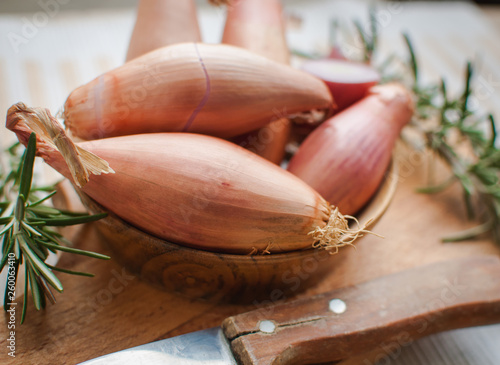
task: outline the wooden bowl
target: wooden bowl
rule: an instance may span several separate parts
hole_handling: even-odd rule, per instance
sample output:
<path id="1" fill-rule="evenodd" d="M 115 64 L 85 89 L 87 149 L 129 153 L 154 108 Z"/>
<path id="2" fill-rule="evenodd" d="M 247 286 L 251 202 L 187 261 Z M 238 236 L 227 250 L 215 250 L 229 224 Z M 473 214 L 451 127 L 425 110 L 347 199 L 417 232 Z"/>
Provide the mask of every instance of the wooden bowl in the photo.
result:
<path id="1" fill-rule="evenodd" d="M 309 287 L 313 286 L 327 273 L 335 269 L 335 260 L 342 259 L 342 251 L 333 255 L 324 250 L 311 249 L 286 253 L 278 253 L 263 255 L 242 255 L 210 252 L 191 248 L 163 240 L 148 234 L 130 225 L 110 212 L 108 217 L 95 223 L 100 238 L 112 250 L 112 258 L 144 280 L 164 289 L 187 297 L 220 302 L 243 303 L 259 302 L 267 300 L 272 302 L 292 296 Z M 389 206 L 397 185 L 397 166 L 393 160 L 384 180 L 374 197 L 358 217 L 361 224 L 371 219 L 369 229 L 373 227 Z M 79 194 L 83 203 L 93 214 L 103 212 L 103 208 L 85 194 Z"/>

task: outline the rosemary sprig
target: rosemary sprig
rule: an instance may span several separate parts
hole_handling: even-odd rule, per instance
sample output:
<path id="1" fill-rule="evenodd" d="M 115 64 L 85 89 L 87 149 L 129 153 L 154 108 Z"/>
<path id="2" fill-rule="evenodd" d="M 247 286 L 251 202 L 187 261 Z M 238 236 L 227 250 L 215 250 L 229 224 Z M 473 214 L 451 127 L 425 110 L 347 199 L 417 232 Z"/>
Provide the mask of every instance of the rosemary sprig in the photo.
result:
<path id="1" fill-rule="evenodd" d="M 462 93 L 453 99 L 448 95 L 445 81 L 441 80 L 440 85 L 422 87 L 418 78 L 418 67 L 413 46 L 408 36 L 404 35 L 410 56 L 410 67 L 413 71 L 412 88 L 417 101 L 414 121 L 409 127 L 419 132 L 425 146 L 431 150 L 445 162 L 451 168 L 451 176 L 445 183 L 419 190 L 425 193 L 434 193 L 444 190 L 454 182 L 458 182 L 462 188 L 465 205 L 470 219 L 479 216 L 484 222 L 477 226 L 442 240 L 448 242 L 474 238 L 488 231 L 492 232 L 496 242 L 500 244 L 500 150 L 495 146 L 496 138 L 496 131 L 494 117 L 490 114 L 483 115 L 470 109 L 469 104 L 470 97 L 473 93 L 473 81 L 474 69 L 472 63 L 468 62 L 466 68 Z M 489 126 L 491 132 L 489 136 L 482 130 L 485 124 Z"/>
<path id="2" fill-rule="evenodd" d="M 50 228 L 54 226 L 65 226 L 90 222 L 103 218 L 106 214 L 89 215 L 85 213 L 73 213 L 56 209 L 45 204 L 56 192 L 52 191 L 42 198 L 36 196 L 37 192 L 54 190 L 54 187 L 35 188 L 32 184 L 36 146 L 36 135 L 32 133 L 22 158 L 16 158 L 16 152 L 17 146 L 8 150 L 10 157 L 10 171 L 3 165 L 0 176 L 3 182 L 0 188 L 0 237 L 2 241 L 2 257 L 0 261 L 0 272 L 5 268 L 9 257 L 15 257 L 11 264 L 14 268 L 16 285 L 18 269 L 24 263 L 25 271 L 25 294 L 23 300 L 23 308 L 21 318 L 21 324 L 25 320 L 28 297 L 28 285 L 31 290 L 32 299 L 37 310 L 44 308 L 47 300 L 54 303 L 55 299 L 50 287 L 59 292 L 63 292 L 63 287 L 53 270 L 78 275 L 93 276 L 90 274 L 70 271 L 53 267 L 45 262 L 50 252 L 61 251 L 88 256 L 100 259 L 110 259 L 105 255 L 77 249 L 68 246 L 68 241 L 58 232 Z M 4 305 L 5 310 L 9 309 L 12 304 L 8 295 L 9 286 L 6 286 Z"/>
<path id="3" fill-rule="evenodd" d="M 416 108 L 414 118 L 407 128 L 417 132 L 419 139 L 413 146 L 419 149 L 423 146 L 430 150 L 450 167 L 451 176 L 441 183 L 418 189 L 418 192 L 431 194 L 445 190 L 457 181 L 460 185 L 467 213 L 470 219 L 479 217 L 483 222 L 476 226 L 443 239 L 444 243 L 475 238 L 487 232 L 491 232 L 496 243 L 500 244 L 500 151 L 496 146 L 496 131 L 494 117 L 490 114 L 483 115 L 471 109 L 469 103 L 473 90 L 474 67 L 470 61 L 466 66 L 463 89 L 459 95 L 453 98 L 448 92 L 446 83 L 442 78 L 439 83 L 423 85 L 420 81 L 420 71 L 415 51 L 409 36 L 404 34 L 404 39 L 407 46 L 408 60 L 402 60 L 390 56 L 380 69 L 383 80 L 404 82 L 414 93 Z M 387 75 L 388 65 L 395 62 L 403 66 L 404 74 Z M 372 45 L 365 42 L 365 59 L 372 60 L 375 50 Z M 486 123 L 491 131 L 489 136 L 483 131 Z M 375 24 L 371 19 L 372 32 Z M 371 38 L 376 39 L 375 33 Z"/>

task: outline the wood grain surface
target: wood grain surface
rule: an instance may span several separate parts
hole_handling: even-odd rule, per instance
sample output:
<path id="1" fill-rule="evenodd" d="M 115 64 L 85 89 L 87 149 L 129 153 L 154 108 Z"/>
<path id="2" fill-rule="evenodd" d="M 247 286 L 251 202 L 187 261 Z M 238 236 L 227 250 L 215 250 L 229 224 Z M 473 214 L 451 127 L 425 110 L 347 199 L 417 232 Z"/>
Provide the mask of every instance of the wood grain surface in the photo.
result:
<path id="1" fill-rule="evenodd" d="M 60 266 L 95 273 L 95 278 L 76 277 L 60 274 L 65 290 L 63 295 L 57 295 L 57 305 L 49 305 L 44 311 L 37 312 L 30 302 L 26 324 L 16 326 L 16 359 L 9 358 L 4 350 L 0 354 L 0 362 L 7 364 L 53 364 L 55 359 L 60 363 L 76 363 L 119 350 L 192 331 L 219 325 L 226 317 L 272 304 L 275 299 L 271 298 L 246 305 L 217 304 L 185 299 L 150 286 L 129 273 L 114 261 L 101 261 L 63 254 L 60 260 Z M 383 235 L 384 239 L 372 236 L 364 237 L 355 248 L 347 248 L 341 251 L 331 272 L 319 284 L 296 297 L 304 297 L 359 283 L 391 273 L 433 262 L 481 254 L 498 256 L 500 251 L 487 236 L 480 240 L 449 244 L 442 244 L 439 238 L 472 225 L 466 218 L 459 191 L 455 189 L 433 196 L 416 194 L 414 189 L 425 183 L 425 178 L 428 168 L 426 158 L 413 152 L 400 148 L 397 155 L 400 163 L 400 184 L 393 202 L 389 209 L 376 227 L 376 233 Z M 87 225 L 78 230 L 74 242 L 77 247 L 107 252 L 106 248 L 100 243 L 92 225 Z M 300 281 L 313 273 L 298 267 L 296 279 Z M 0 328 L 6 328 L 7 316 L 2 316 Z M 3 336 L 0 347 L 5 348 L 6 342 Z M 17 311 L 20 319 L 20 308 L 18 304 Z M 446 172 L 438 166 L 437 171 Z"/>

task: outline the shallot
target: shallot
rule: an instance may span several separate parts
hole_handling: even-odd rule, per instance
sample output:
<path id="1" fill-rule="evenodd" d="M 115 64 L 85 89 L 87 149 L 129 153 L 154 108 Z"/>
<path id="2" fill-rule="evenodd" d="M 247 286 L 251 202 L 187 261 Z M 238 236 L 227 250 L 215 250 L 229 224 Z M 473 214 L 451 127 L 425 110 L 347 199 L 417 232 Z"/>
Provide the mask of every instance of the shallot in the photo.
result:
<path id="1" fill-rule="evenodd" d="M 387 84 L 373 87 L 365 98 L 326 121 L 307 137 L 289 163 L 288 170 L 317 190 L 326 200 L 335 205 L 345 214 L 355 214 L 366 204 L 376 191 L 382 180 L 390 162 L 393 148 L 401 130 L 411 120 L 414 106 L 410 92 L 400 84 Z"/>
<path id="2" fill-rule="evenodd" d="M 128 61 L 158 48 L 176 43 L 191 42 L 201 42 L 201 36 L 199 28 L 194 0 L 140 0 L 137 9 L 137 17 L 130 41 L 126 59 Z"/>
<path id="3" fill-rule="evenodd" d="M 364 63 L 338 59 L 322 59 L 318 60 L 309 60 L 302 64 L 301 69 L 323 80 L 328 87 L 331 93 L 337 107 L 335 111 L 339 112 L 361 99 L 367 94 L 370 88 L 380 82 L 380 74 L 372 67 Z"/>
<path id="4" fill-rule="evenodd" d="M 378 84 L 380 80 L 380 76 L 378 72 L 370 66 L 364 63 L 356 62 L 343 59 L 327 58 L 329 59 L 310 60 L 303 63 L 301 69 L 323 80 L 329 89 L 335 105 L 334 114 L 338 113 L 361 99 L 368 94 L 370 88 Z M 318 125 L 303 123 L 293 125 L 293 133 L 294 137 L 300 144 Z"/>
<path id="5" fill-rule="evenodd" d="M 228 8 L 227 16 L 222 41 L 224 43 L 241 47 L 281 63 L 289 64 L 289 52 L 285 38 L 281 0 L 240 0 L 233 3 Z M 246 148 L 276 164 L 280 164 L 284 157 L 286 145 L 289 139 L 290 131 L 290 121 L 277 115 L 276 120 L 256 131 L 241 136 L 235 137 L 232 141 Z"/>
<path id="6" fill-rule="evenodd" d="M 322 81 L 313 76 L 240 48 L 227 45 L 211 45 L 199 43 L 183 43 L 165 47 L 152 51 L 98 77 L 92 81 L 74 90 L 67 99 L 64 106 L 64 122 L 74 136 L 84 139 L 92 139 L 132 134 L 162 132 L 194 132 L 228 138 L 260 128 L 274 119 L 277 112 L 302 118 L 310 122 L 321 122 L 330 112 L 332 105 L 331 95 Z"/>

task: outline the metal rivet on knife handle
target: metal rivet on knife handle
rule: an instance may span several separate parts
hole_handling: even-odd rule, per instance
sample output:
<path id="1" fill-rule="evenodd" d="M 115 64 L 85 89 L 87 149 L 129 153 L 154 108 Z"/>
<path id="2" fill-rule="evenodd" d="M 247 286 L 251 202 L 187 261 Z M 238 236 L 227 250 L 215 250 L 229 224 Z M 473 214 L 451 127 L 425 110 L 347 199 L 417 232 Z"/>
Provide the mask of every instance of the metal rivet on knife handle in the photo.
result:
<path id="1" fill-rule="evenodd" d="M 331 299 L 329 303 L 329 310 L 333 312 L 333 313 L 340 314 L 344 313 L 346 311 L 347 307 L 346 303 L 340 299 Z"/>
<path id="2" fill-rule="evenodd" d="M 276 327 L 276 326 L 273 321 L 268 320 L 264 320 L 259 323 L 259 329 L 261 332 L 268 333 L 272 333 L 275 331 Z"/>
<path id="3" fill-rule="evenodd" d="M 267 319 L 261 308 L 226 319 L 223 325 L 231 344 L 233 353 L 244 365 L 336 363 L 358 356 L 356 364 L 363 362 L 362 352 L 374 351 L 386 355 L 383 344 L 393 341 L 403 334 L 412 340 L 444 330 L 495 323 L 500 322 L 500 258 L 491 255 L 471 258 L 439 262 L 378 278 L 366 282 L 325 293 L 275 305 L 271 308 L 275 316 L 267 318 L 275 321 L 276 329 L 271 335 L 259 331 L 259 319 Z M 405 288 L 405 290 L 387 290 L 387 288 Z M 380 311 L 387 311 L 386 316 L 380 316 Z"/>

